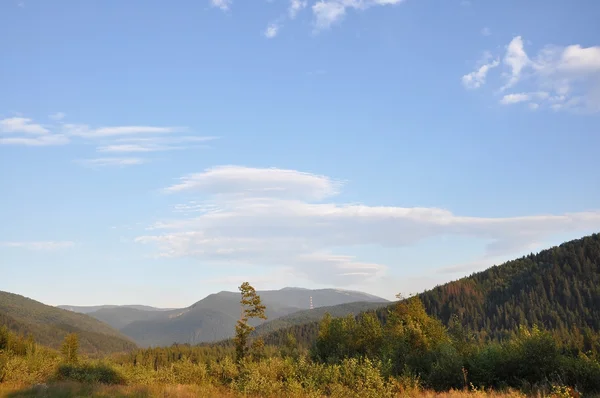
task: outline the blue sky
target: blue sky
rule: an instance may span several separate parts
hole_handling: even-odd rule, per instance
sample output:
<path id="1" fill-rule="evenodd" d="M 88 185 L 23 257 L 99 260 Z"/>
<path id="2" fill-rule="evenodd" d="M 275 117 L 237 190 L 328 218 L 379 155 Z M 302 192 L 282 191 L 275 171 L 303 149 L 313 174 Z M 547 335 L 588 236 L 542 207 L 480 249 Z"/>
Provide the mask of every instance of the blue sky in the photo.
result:
<path id="1" fill-rule="evenodd" d="M 358 289 L 388 298 L 422 290 L 521 255 L 600 230 L 600 156 L 600 30 L 598 1 L 570 1 L 396 0 L 147 1 L 5 0 L 0 5 L 0 288 L 52 304 L 145 304 L 170 307 L 188 305 L 212 292 L 235 289 L 244 279 L 261 289 L 291 286 Z"/>

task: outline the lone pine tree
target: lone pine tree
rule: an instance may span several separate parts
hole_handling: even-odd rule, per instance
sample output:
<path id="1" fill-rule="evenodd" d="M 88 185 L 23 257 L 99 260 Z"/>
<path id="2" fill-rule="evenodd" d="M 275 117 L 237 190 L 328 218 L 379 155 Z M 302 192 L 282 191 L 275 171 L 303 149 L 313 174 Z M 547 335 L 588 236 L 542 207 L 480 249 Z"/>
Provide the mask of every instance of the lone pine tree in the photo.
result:
<path id="1" fill-rule="evenodd" d="M 241 295 L 240 306 L 241 304 L 241 316 L 236 325 L 236 334 L 235 338 L 236 356 L 238 362 L 242 361 L 247 355 L 249 350 L 248 340 L 251 333 L 255 328 L 248 323 L 250 319 L 255 318 L 266 320 L 265 310 L 266 308 L 262 303 L 260 297 L 252 286 L 248 282 L 244 282 L 239 288 Z M 255 342 L 254 347 L 258 347 L 262 346 L 261 342 Z"/>

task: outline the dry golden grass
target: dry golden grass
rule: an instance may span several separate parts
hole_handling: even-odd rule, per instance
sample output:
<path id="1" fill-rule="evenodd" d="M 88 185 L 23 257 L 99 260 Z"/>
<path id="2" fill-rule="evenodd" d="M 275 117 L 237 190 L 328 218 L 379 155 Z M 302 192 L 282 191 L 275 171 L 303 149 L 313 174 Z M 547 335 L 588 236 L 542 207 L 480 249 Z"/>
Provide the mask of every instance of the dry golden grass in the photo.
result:
<path id="1" fill-rule="evenodd" d="M 50 398 L 61 397 L 110 397 L 123 398 L 127 397 L 144 398 L 148 397 L 175 398 L 184 398 L 207 397 L 222 398 L 249 397 L 249 395 L 237 394 L 224 389 L 211 386 L 179 385 L 126 386 L 116 386 L 94 385 L 68 382 L 30 387 L 0 385 L 0 396 L 9 398 L 30 397 L 45 397 Z M 504 398 L 523 398 L 524 394 L 517 392 L 482 392 L 452 391 L 440 393 L 429 391 L 412 390 L 397 394 L 398 398 L 410 397 L 437 398 L 472 398 L 481 397 Z M 306 397 L 306 395 L 289 394 L 285 396 L 299 398 Z"/>

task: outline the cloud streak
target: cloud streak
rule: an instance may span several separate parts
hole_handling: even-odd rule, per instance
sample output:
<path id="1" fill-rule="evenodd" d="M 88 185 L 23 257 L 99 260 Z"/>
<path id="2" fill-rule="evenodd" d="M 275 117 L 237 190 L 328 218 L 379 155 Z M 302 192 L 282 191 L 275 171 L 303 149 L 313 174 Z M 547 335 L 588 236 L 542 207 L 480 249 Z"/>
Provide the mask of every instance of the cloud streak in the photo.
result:
<path id="1" fill-rule="evenodd" d="M 83 159 L 76 161 L 79 163 L 86 166 L 93 167 L 101 167 L 120 166 L 124 166 L 139 165 L 145 163 L 144 159 L 140 158 L 93 158 L 91 159 Z"/>
<path id="2" fill-rule="evenodd" d="M 190 135 L 189 129 L 185 127 L 139 125 L 121 126 L 103 126 L 93 128 L 86 124 L 63 123 L 66 113 L 59 112 L 48 116 L 55 123 L 43 125 L 25 117 L 15 117 L 0 119 L 0 145 L 27 146 L 53 146 L 66 145 L 73 141 L 80 140 L 90 141 L 99 143 L 96 150 L 101 153 L 145 153 L 176 150 L 203 147 L 206 142 L 214 140 L 219 137 Z M 128 165 L 146 163 L 141 159 L 137 158 L 133 164 L 133 158 L 123 158 L 119 160 L 115 158 L 100 158 L 76 161 L 84 165 Z"/>
<path id="3" fill-rule="evenodd" d="M 15 241 L 10 242 L 0 242 L 0 247 L 14 248 L 18 248 L 27 250 L 38 251 L 50 251 L 57 250 L 66 249 L 70 248 L 74 246 L 74 242 L 70 241 L 21 241 L 19 242 Z"/>

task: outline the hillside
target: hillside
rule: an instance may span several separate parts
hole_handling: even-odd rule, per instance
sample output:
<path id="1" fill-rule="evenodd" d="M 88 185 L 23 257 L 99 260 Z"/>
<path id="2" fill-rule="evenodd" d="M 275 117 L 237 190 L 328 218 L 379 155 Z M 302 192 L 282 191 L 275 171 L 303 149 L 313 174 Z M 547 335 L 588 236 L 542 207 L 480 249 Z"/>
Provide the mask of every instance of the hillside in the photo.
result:
<path id="1" fill-rule="evenodd" d="M 79 333 L 80 343 L 82 351 L 88 353 L 105 353 L 129 350 L 135 348 L 135 344 L 115 329 L 89 316 L 56 308 L 19 295 L 0 291 L 0 325 L 5 325 L 11 330 L 19 334 L 32 334 L 37 342 L 50 347 L 58 348 L 67 334 L 73 332 Z"/>
<path id="2" fill-rule="evenodd" d="M 564 243 L 559 246 L 520 258 L 441 286 L 435 288 L 422 294 L 421 298 L 429 313 L 447 323 L 453 314 L 457 314 L 463 325 L 470 329 L 491 337 L 501 338 L 514 331 L 520 325 L 531 326 L 535 324 L 564 333 L 575 326 L 583 330 L 600 331 L 600 234 L 595 234 L 584 238 Z"/>
<path id="3" fill-rule="evenodd" d="M 600 342 L 595 341 L 594 333 L 600 332 L 600 234 L 595 234 L 508 262 L 450 283 L 444 284 L 419 295 L 428 313 L 448 324 L 455 314 L 464 327 L 476 335 L 480 340 L 495 339 L 505 339 L 514 335 L 520 325 L 529 326 L 537 325 L 552 330 L 556 337 L 564 341 L 577 340 L 576 344 L 588 349 L 599 349 Z M 283 343 L 287 334 L 292 333 L 302 345 L 310 345 L 317 335 L 318 322 L 298 324 L 266 334 L 265 341 L 271 344 Z M 384 322 L 389 308 L 384 307 L 376 311 L 379 318 Z"/>
<path id="4" fill-rule="evenodd" d="M 233 336 L 235 326 L 240 314 L 239 293 L 223 291 L 209 296 L 187 308 L 150 314 L 130 313 L 138 317 L 146 316 L 148 319 L 133 319 L 119 329 L 141 346 L 148 346 L 169 345 L 176 342 L 194 344 L 222 340 Z M 269 320 L 275 319 L 300 311 L 309 309 L 311 296 L 315 307 L 336 305 L 358 301 L 387 302 L 383 299 L 363 293 L 332 289 L 323 289 L 315 290 L 295 288 L 285 288 L 280 290 L 257 291 L 267 308 L 266 314 Z M 91 316 L 97 316 L 117 327 L 126 321 L 105 312 L 99 313 L 90 313 Z M 255 326 L 263 322 L 255 322 Z"/>

